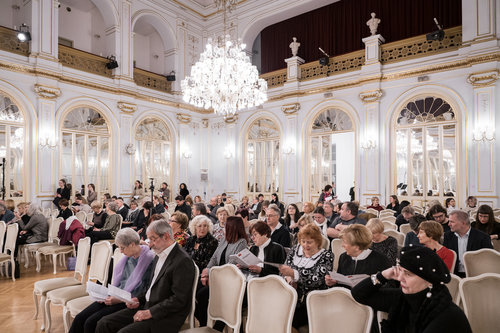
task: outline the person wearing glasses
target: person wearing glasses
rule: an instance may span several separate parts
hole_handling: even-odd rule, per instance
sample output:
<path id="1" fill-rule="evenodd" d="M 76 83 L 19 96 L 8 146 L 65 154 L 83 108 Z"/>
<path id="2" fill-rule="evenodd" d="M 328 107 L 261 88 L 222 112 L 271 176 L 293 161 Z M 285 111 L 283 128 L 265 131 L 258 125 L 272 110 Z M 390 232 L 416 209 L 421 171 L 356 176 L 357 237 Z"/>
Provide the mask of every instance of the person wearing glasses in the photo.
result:
<path id="1" fill-rule="evenodd" d="M 178 212 L 174 212 L 168 221 L 172 229 L 174 239 L 179 245 L 183 248 L 187 241 L 190 236 L 186 231 L 189 221 L 187 215 L 181 212 L 177 211 Z"/>
<path id="2" fill-rule="evenodd" d="M 450 230 L 449 222 L 448 217 L 448 213 L 446 209 L 442 206 L 439 204 L 431 207 L 429 211 L 429 215 L 431 216 L 433 220 L 441 224 L 443 228 L 444 232 L 446 232 Z"/>
<path id="3" fill-rule="evenodd" d="M 271 241 L 271 228 L 265 222 L 259 221 L 250 227 L 251 237 L 255 245 L 248 250 L 264 262 L 267 262 L 279 264 L 283 264 L 286 258 L 284 248 L 279 244 Z M 262 263 L 258 265 L 250 265 L 248 268 L 249 271 L 259 277 L 264 277 L 271 274 L 279 275 L 279 269 L 276 267 Z"/>
<path id="4" fill-rule="evenodd" d="M 471 224 L 472 228 L 480 230 L 489 235 L 492 240 L 498 240 L 500 236 L 500 223 L 496 222 L 493 210 L 489 205 L 481 205 L 478 210 L 476 216 L 476 220 Z"/>
<path id="5" fill-rule="evenodd" d="M 281 212 L 277 205 L 270 205 L 266 211 L 266 221 L 271 229 L 271 241 L 279 244 L 286 248 L 290 247 L 291 241 L 289 232 L 286 227 L 279 222 Z"/>

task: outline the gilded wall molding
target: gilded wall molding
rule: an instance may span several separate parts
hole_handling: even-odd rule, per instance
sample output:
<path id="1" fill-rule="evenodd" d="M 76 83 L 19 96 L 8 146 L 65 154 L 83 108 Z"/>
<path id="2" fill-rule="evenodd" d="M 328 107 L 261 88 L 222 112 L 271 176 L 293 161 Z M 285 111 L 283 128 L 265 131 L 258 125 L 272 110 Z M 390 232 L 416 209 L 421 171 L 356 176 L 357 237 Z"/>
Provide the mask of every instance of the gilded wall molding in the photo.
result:
<path id="1" fill-rule="evenodd" d="M 474 73 L 470 74 L 467 79 L 467 82 L 475 87 L 483 87 L 491 85 L 495 83 L 498 79 L 500 75 L 500 71 L 496 69 L 494 70 L 486 71 Z"/>
<path id="2" fill-rule="evenodd" d="M 380 89 L 376 89 L 378 90 L 375 90 L 360 92 L 359 97 L 363 103 L 368 104 L 366 103 L 371 103 L 379 101 L 383 94 L 382 90 Z"/>
<path id="3" fill-rule="evenodd" d="M 177 113 L 176 117 L 179 123 L 185 124 L 189 124 L 191 121 L 192 117 L 190 115 L 182 113 Z"/>
<path id="4" fill-rule="evenodd" d="M 59 88 L 55 87 L 38 84 L 34 84 L 34 89 L 38 97 L 39 97 L 52 100 L 57 98 L 61 95 L 61 91 Z"/>
<path id="5" fill-rule="evenodd" d="M 201 120 L 201 121 L 203 128 L 208 128 L 209 124 L 209 119 L 205 118 Z"/>
<path id="6" fill-rule="evenodd" d="M 292 115 L 296 113 L 300 110 L 301 106 L 300 103 L 293 103 L 289 104 L 286 104 L 281 107 L 282 112 L 286 115 Z"/>
<path id="7" fill-rule="evenodd" d="M 235 114 L 231 116 L 225 116 L 224 118 L 224 122 L 227 124 L 232 124 L 237 122 L 238 118 L 237 114 Z"/>
<path id="8" fill-rule="evenodd" d="M 133 114 L 137 109 L 137 104 L 120 101 L 120 102 L 117 103 L 118 110 L 119 108 L 121 112 L 129 114 Z"/>

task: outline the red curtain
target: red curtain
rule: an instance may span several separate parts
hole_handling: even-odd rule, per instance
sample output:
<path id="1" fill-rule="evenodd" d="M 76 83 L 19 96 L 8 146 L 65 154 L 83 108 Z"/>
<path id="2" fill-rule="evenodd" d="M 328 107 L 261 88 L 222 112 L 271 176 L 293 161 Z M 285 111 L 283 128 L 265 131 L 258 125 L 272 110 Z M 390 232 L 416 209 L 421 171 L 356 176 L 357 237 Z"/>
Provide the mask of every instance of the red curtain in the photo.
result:
<path id="1" fill-rule="evenodd" d="M 375 12 L 377 17 L 382 19 L 377 32 L 383 36 L 387 43 L 431 32 L 437 30 L 432 18 L 436 17 L 444 29 L 461 25 L 461 0 L 342 0 L 334 3 L 275 24 L 267 27 L 261 31 L 261 52 L 262 74 L 287 67 L 283 60 L 292 56 L 289 46 L 293 36 L 301 43 L 298 55 L 307 62 L 316 60 L 322 56 L 318 48 L 319 46 L 331 56 L 339 55 L 362 49 L 364 45 L 361 39 L 370 35 L 370 31 L 366 23 L 370 18 L 370 13 Z"/>

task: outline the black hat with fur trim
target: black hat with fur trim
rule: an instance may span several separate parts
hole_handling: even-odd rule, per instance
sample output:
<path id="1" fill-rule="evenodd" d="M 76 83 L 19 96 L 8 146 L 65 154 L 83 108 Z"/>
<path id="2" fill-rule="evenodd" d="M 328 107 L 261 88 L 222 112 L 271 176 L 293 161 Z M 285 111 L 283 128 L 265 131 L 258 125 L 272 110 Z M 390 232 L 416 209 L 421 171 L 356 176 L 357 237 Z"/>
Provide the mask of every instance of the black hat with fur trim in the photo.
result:
<path id="1" fill-rule="evenodd" d="M 417 275 L 423 279 L 434 285 L 445 284 L 451 280 L 451 276 L 447 267 L 441 258 L 437 255 L 435 251 L 426 247 L 414 246 L 410 246 L 402 249 L 400 259 L 400 266 Z"/>

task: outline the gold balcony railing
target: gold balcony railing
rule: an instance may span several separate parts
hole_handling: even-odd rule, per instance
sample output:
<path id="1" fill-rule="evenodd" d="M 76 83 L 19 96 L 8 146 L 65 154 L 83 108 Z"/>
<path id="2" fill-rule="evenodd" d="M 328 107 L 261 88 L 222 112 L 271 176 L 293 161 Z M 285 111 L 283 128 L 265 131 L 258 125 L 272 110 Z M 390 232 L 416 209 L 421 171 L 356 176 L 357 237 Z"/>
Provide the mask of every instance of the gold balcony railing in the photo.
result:
<path id="1" fill-rule="evenodd" d="M 58 56 L 60 63 L 66 66 L 86 72 L 104 76 L 112 78 L 112 70 L 106 68 L 106 63 L 109 61 L 104 57 L 69 47 L 59 44 L 59 49 Z"/>
<path id="2" fill-rule="evenodd" d="M 268 87 L 268 88 L 272 88 L 276 87 L 281 86 L 286 82 L 287 76 L 287 69 L 283 69 L 275 71 L 266 73 L 261 75 L 260 77 L 265 80 L 267 81 Z"/>
<path id="3" fill-rule="evenodd" d="M 140 86 L 160 91 L 164 92 L 171 93 L 172 89 L 172 82 L 167 81 L 166 77 L 163 75 L 161 75 L 138 68 L 134 68 L 134 80 L 137 85 Z"/>
<path id="4" fill-rule="evenodd" d="M 0 27 L 0 50 L 14 53 L 25 56 L 29 56 L 29 43 L 27 42 L 22 43 L 18 41 L 17 37 L 17 33 L 15 30 L 1 26 Z"/>
<path id="5" fill-rule="evenodd" d="M 311 62 L 301 65 L 301 81 L 305 81 L 322 77 L 325 77 L 334 74 L 338 74 L 360 69 L 364 62 L 365 57 L 364 54 L 364 50 L 358 50 L 350 53 L 330 58 L 328 65 L 324 66 L 320 65 L 318 61 Z"/>

